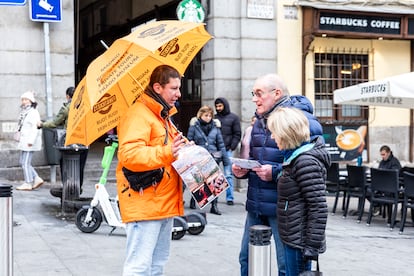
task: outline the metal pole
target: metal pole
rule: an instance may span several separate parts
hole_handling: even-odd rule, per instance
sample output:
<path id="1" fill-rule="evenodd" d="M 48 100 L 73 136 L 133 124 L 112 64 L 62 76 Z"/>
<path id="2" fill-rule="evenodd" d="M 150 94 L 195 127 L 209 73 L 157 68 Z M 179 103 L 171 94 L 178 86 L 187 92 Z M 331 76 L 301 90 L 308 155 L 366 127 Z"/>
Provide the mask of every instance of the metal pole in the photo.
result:
<path id="1" fill-rule="evenodd" d="M 46 106 L 47 118 L 50 119 L 52 118 L 53 114 L 52 108 L 53 104 L 51 81 L 50 49 L 49 30 L 49 23 L 45 22 L 43 23 L 44 35 L 44 42 L 45 54 L 44 52 L 45 60 L 45 72 L 46 94 Z M 50 166 L 50 171 L 51 183 L 56 183 L 56 167 L 57 166 L 54 165 Z"/>
<path id="2" fill-rule="evenodd" d="M 13 276 L 13 248 L 12 225 L 12 190 L 11 185 L 4 184 L 0 184 L 0 247 L 0 275 L 9 276 Z"/>
<path id="3" fill-rule="evenodd" d="M 49 30 L 49 23 L 45 22 L 43 24 L 44 34 L 45 62 L 45 72 L 46 94 L 46 107 L 47 115 L 48 119 L 52 118 L 53 114 L 52 108 L 53 104 L 52 99 L 51 76 L 50 55 L 50 51 Z"/>
<path id="4" fill-rule="evenodd" d="M 255 225 L 250 227 L 249 232 L 249 236 L 250 240 L 249 245 L 249 255 L 248 276 L 271 276 L 271 247 L 270 241 L 272 234 L 271 227 L 263 225 Z"/>

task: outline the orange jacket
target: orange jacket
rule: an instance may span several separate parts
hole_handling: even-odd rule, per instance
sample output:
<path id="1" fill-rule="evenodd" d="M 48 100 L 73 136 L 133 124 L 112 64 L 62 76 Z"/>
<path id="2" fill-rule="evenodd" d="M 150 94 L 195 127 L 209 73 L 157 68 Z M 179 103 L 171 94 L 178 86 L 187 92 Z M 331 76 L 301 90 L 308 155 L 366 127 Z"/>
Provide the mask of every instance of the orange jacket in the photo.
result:
<path id="1" fill-rule="evenodd" d="M 172 166 L 172 163 L 175 159 L 172 154 L 172 150 L 171 145 L 173 137 L 179 134 L 177 130 L 168 119 L 166 120 L 161 117 L 162 106 L 152 98 L 145 94 L 142 94 L 136 103 L 132 105 L 121 119 L 118 128 L 118 137 L 119 141 L 118 156 L 118 164 L 116 172 L 119 203 L 122 220 L 125 223 L 136 221 L 149 220 L 157 220 L 177 216 L 184 215 L 182 182 L 178 174 Z M 163 178 L 159 184 L 154 187 L 150 187 L 146 189 L 141 193 L 135 191 L 130 188 L 128 182 L 124 176 L 122 170 L 123 166 L 132 171 L 146 171 L 164 167 L 165 169 Z M 166 133 L 166 127 L 167 125 L 168 137 L 167 144 L 164 144 Z M 176 113 L 176 108 L 170 110 L 170 116 Z"/>

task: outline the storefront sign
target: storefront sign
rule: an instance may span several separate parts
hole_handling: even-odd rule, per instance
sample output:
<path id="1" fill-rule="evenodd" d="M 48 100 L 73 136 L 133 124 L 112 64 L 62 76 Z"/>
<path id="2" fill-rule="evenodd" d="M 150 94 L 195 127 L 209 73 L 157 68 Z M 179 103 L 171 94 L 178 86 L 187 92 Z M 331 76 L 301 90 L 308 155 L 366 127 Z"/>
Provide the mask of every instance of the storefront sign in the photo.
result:
<path id="1" fill-rule="evenodd" d="M 331 13 L 321 12 L 319 20 L 319 29 L 329 31 L 352 32 L 364 33 L 387 34 L 391 34 L 400 35 L 401 31 L 401 17 L 386 17 L 374 16 L 364 15 L 366 16 L 358 15 Z"/>

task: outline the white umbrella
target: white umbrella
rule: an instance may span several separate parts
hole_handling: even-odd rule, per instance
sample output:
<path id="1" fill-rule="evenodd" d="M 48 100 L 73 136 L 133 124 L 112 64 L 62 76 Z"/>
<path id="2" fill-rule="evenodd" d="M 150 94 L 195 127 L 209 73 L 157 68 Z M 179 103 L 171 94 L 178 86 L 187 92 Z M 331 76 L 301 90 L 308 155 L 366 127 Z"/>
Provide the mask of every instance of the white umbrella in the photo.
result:
<path id="1" fill-rule="evenodd" d="M 382 80 L 372 81 L 335 90 L 334 93 L 334 103 L 337 104 L 362 105 L 369 105 L 393 107 L 406 108 L 414 108 L 414 72 L 408 73 L 386 78 Z"/>

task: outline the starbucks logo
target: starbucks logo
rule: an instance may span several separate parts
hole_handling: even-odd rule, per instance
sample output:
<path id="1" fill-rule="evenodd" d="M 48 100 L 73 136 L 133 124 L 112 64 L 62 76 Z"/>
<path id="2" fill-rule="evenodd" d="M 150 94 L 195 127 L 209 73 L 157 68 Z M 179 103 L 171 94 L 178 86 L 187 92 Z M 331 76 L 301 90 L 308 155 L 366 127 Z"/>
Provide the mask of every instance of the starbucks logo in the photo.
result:
<path id="1" fill-rule="evenodd" d="M 176 11 L 178 19 L 181 21 L 183 21 L 199 23 L 203 22 L 205 18 L 205 13 L 204 9 L 200 3 L 196 0 L 182 0 L 177 7 L 177 11 Z"/>

